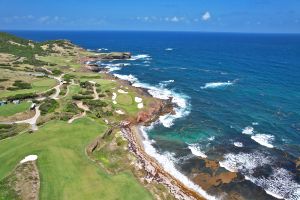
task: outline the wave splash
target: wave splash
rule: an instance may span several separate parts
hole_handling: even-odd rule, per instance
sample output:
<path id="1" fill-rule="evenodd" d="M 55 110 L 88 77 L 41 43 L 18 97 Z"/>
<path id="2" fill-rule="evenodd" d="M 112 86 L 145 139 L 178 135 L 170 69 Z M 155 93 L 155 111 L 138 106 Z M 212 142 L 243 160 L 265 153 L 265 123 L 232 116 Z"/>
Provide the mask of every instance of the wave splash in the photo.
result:
<path id="1" fill-rule="evenodd" d="M 274 148 L 273 143 L 272 145 L 272 141 L 276 138 L 272 135 L 264 134 L 257 134 L 253 136 L 251 136 L 251 140 L 252 139 L 261 145 L 262 145 L 269 148 Z"/>
<path id="2" fill-rule="evenodd" d="M 203 152 L 201 150 L 199 145 L 197 144 L 189 144 L 188 148 L 190 149 L 193 155 L 204 158 L 207 158 L 207 155 Z"/>
<path id="3" fill-rule="evenodd" d="M 174 164 L 174 158 L 171 153 L 166 153 L 162 154 L 158 153 L 154 147 L 152 146 L 153 142 L 153 141 L 149 140 L 147 133 L 152 127 L 153 129 L 153 125 L 148 127 L 143 126 L 139 128 L 144 137 L 143 143 L 145 150 L 146 153 L 157 160 L 158 162 L 163 168 L 165 170 L 177 179 L 181 181 L 184 185 L 193 190 L 205 198 L 210 200 L 214 200 L 218 199 L 214 197 L 210 195 L 199 186 L 194 183 L 190 180 L 186 176 L 176 169 L 175 165 Z"/>
<path id="4" fill-rule="evenodd" d="M 229 86 L 234 84 L 234 81 L 228 81 L 226 82 L 214 82 L 206 83 L 203 87 L 202 85 L 201 89 L 208 89 L 217 88 Z"/>
<path id="5" fill-rule="evenodd" d="M 290 172 L 283 168 L 272 168 L 272 174 L 266 177 L 260 176 L 255 175 L 256 168 L 262 167 L 266 165 L 272 165 L 272 159 L 268 155 L 258 152 L 252 153 L 240 153 L 236 154 L 230 153 L 224 155 L 224 160 L 220 161 L 220 166 L 225 168 L 229 171 L 234 172 L 239 172 L 244 175 L 246 180 L 248 180 L 261 187 L 270 195 L 280 199 L 295 200 L 300 199 L 300 186 L 295 180 L 295 178 Z"/>
<path id="6" fill-rule="evenodd" d="M 130 74 L 131 75 L 125 75 L 115 74 L 113 75 L 121 79 L 126 80 L 132 83 L 133 86 L 136 87 L 144 88 L 148 90 L 149 94 L 156 98 L 165 100 L 172 99 L 172 103 L 176 106 L 174 108 L 175 114 L 167 114 L 159 117 L 159 121 L 164 127 L 169 128 L 174 125 L 174 120 L 186 116 L 190 113 L 190 105 L 188 102 L 189 97 L 183 94 L 180 94 L 166 88 L 165 89 L 165 85 L 161 84 L 157 86 L 153 86 L 149 84 L 140 82 L 139 81 L 136 77 Z M 168 82 L 172 82 L 174 81 L 170 81 Z"/>

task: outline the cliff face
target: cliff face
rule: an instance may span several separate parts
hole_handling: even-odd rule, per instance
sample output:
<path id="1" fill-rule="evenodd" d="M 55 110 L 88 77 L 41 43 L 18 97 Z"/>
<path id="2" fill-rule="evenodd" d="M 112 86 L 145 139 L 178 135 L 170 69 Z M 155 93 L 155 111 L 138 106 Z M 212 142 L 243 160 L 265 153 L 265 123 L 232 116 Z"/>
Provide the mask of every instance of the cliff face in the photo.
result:
<path id="1" fill-rule="evenodd" d="M 148 109 L 143 111 L 140 111 L 137 116 L 136 121 L 136 123 L 150 123 L 157 120 L 159 116 L 161 116 L 169 113 L 174 114 L 173 105 L 171 101 L 172 101 L 171 97 L 169 100 L 159 100 L 151 102 Z"/>

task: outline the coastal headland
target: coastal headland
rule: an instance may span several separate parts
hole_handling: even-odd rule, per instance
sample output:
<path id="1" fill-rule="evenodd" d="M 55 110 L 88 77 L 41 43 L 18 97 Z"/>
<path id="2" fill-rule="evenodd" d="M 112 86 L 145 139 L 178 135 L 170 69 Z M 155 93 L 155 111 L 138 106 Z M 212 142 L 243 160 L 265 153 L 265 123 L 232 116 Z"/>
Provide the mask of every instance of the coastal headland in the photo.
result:
<path id="1" fill-rule="evenodd" d="M 65 40 L 38 42 L 22 39 L 6 33 L 0 33 L 1 46 L 0 50 L 1 90 L 0 98 L 1 102 L 0 113 L 0 162 L 7 164 L 0 169 L 0 199 L 29 199 L 67 199 L 66 197 L 97 199 L 104 195 L 106 199 L 120 198 L 125 199 L 204 199 L 200 194 L 185 185 L 161 166 L 155 159 L 147 154 L 143 147 L 143 137 L 139 130 L 139 126 L 146 126 L 154 122 L 161 116 L 167 114 L 174 114 L 172 98 L 165 100 L 154 98 L 145 89 L 132 86 L 128 81 L 121 80 L 108 73 L 107 69 L 99 67 L 96 62 L 120 59 L 127 60 L 131 58 L 131 54 L 127 52 L 99 53 L 88 51 Z M 35 179 L 29 182 L 30 174 L 34 175 Z M 26 187 L 22 187 L 23 182 L 27 182 Z"/>

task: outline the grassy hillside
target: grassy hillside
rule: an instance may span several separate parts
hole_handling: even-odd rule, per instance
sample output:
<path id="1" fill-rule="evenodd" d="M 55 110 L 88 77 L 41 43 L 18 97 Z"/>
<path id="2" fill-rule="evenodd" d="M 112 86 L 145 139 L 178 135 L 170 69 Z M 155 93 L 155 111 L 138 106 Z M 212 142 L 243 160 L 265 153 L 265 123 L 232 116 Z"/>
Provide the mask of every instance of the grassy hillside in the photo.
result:
<path id="1" fill-rule="evenodd" d="M 103 170 L 89 159 L 85 154 L 85 147 L 96 137 L 104 133 L 107 127 L 103 124 L 98 123 L 85 118 L 70 124 L 60 121 L 53 121 L 44 126 L 37 132 L 33 134 L 24 134 L 16 136 L 12 139 L 0 141 L 0 162 L 5 164 L 0 169 L 0 181 L 11 172 L 21 159 L 30 154 L 35 154 L 39 156 L 37 163 L 41 178 L 41 185 L 40 198 L 50 200 L 71 199 L 75 200 L 88 199 L 126 199 L 130 200 L 135 199 L 151 199 L 150 193 L 137 182 L 131 173 L 121 173 L 115 176 L 109 175 Z M 1 198 L 1 190 L 0 192 L 0 200 Z"/>

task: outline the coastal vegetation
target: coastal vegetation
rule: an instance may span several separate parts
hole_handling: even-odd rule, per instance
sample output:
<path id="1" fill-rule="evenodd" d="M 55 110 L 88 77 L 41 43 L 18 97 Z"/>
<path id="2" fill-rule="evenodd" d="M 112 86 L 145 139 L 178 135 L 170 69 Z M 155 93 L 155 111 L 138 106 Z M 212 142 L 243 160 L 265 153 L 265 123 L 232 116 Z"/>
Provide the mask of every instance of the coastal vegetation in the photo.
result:
<path id="1" fill-rule="evenodd" d="M 137 168 L 137 160 L 128 149 L 129 143 L 122 135 L 120 127 L 122 123 L 135 124 L 142 120 L 146 121 L 151 119 L 153 112 L 159 113 L 162 103 L 127 83 L 120 81 L 106 73 L 97 74 L 85 64 L 86 59 L 126 59 L 130 57 L 130 53 L 119 53 L 97 54 L 85 50 L 66 40 L 61 40 L 38 42 L 22 39 L 6 33 L 0 33 L 0 85 L 1 89 L 0 98 L 3 103 L 0 107 L 0 163 L 6 163 L 0 169 L 0 199 L 24 199 L 24 192 L 27 186 L 22 187 L 24 180 L 29 188 L 38 188 L 34 195 L 30 189 L 26 194 L 37 196 L 41 199 L 101 199 L 153 199 L 154 195 L 159 196 L 163 199 L 174 199 L 167 188 L 158 182 L 149 183 L 143 179 L 148 174 L 143 170 Z M 19 163 L 22 159 L 29 155 L 37 156 L 38 160 Z M 102 137 L 100 146 L 96 145 L 92 151 L 91 146 L 97 142 Z M 34 181 L 27 177 L 35 177 Z M 147 114 L 149 107 L 152 111 Z M 139 98 L 139 103 L 134 99 Z M 15 100 L 18 104 L 12 104 Z"/>

